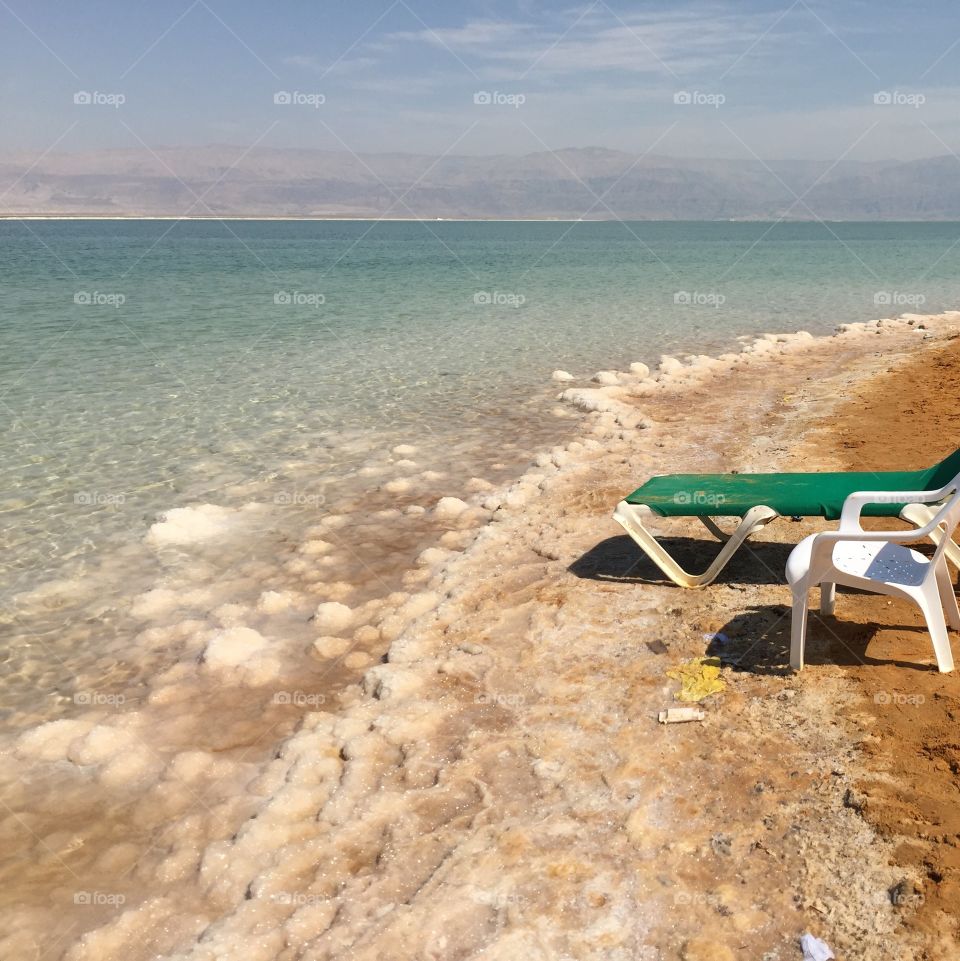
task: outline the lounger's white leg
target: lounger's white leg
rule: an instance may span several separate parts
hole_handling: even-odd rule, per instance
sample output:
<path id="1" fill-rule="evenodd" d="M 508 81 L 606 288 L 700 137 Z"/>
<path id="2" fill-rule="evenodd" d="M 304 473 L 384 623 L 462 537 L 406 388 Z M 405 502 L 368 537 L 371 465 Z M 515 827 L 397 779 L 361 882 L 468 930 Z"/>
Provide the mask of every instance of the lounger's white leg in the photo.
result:
<path id="1" fill-rule="evenodd" d="M 725 543 L 730 539 L 731 535 L 722 530 L 716 522 L 711 517 L 700 517 L 699 519 L 704 526 L 719 540 Z"/>
<path id="2" fill-rule="evenodd" d="M 835 608 L 836 588 L 836 584 L 831 582 L 821 583 L 820 610 L 821 615 L 833 615 Z"/>
<path id="3" fill-rule="evenodd" d="M 804 665 L 805 640 L 806 636 L 809 598 L 809 590 L 807 582 L 804 580 L 794 586 L 792 611 L 791 634 L 790 665 L 793 670 L 800 671 Z"/>
<path id="4" fill-rule="evenodd" d="M 941 560 L 938 564 L 936 572 L 937 583 L 941 604 L 945 614 L 947 623 L 953 630 L 960 630 L 960 610 L 945 561 Z"/>
<path id="5" fill-rule="evenodd" d="M 936 510 L 926 505 L 920 504 L 909 504 L 904 506 L 900 513 L 900 517 L 917 527 L 922 527 L 931 521 L 936 514 Z M 955 567 L 960 568 L 960 547 L 950 538 L 943 553 Z M 938 545 L 943 533 L 939 529 L 931 535 L 931 539 Z"/>
<path id="6" fill-rule="evenodd" d="M 669 555 L 642 523 L 640 513 L 644 505 L 633 505 L 623 501 L 618 504 L 613 517 L 659 568 L 678 586 L 689 588 L 701 587 L 712 583 L 747 538 L 779 515 L 767 506 L 758 506 L 750 509 L 741 520 L 737 528 L 726 540 L 718 555 L 704 572 L 698 575 L 687 572 Z"/>

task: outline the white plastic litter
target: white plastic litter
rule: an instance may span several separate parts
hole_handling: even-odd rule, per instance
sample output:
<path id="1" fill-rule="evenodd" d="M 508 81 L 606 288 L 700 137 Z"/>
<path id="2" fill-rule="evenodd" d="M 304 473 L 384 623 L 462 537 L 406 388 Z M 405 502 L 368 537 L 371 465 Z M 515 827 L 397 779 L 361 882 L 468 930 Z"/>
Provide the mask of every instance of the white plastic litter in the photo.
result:
<path id="1" fill-rule="evenodd" d="M 830 947 L 822 940 L 809 933 L 805 933 L 800 940 L 800 945 L 802 949 L 804 961 L 830 961 L 836 957 Z"/>
<path id="2" fill-rule="evenodd" d="M 694 707 L 675 707 L 660 711 L 658 716 L 659 722 L 663 724 L 678 723 L 703 720 L 705 716 L 704 712 Z"/>

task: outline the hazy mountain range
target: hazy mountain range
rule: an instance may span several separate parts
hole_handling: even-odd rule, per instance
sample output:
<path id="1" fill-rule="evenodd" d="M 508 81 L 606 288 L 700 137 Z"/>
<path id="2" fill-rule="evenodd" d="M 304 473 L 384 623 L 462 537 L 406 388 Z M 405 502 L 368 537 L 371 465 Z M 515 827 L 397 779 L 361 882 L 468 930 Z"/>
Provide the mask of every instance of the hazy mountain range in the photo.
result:
<path id="1" fill-rule="evenodd" d="M 518 156 L 423 156 L 404 154 L 366 154 L 310 150 L 219 146 L 123 150 L 37 155 L 0 156 L 0 215 L 91 215 L 342 217 L 665 219 L 708 220 L 743 219 L 960 220 L 960 161 L 952 155 L 908 162 L 845 162 L 708 160 L 636 155 L 600 148 L 569 149 Z"/>

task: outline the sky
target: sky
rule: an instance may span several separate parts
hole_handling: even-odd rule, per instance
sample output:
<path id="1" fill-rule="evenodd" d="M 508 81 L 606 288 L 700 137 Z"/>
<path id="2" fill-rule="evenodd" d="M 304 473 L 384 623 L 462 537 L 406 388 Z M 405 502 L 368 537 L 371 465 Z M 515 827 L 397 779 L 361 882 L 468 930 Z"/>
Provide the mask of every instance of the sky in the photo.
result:
<path id="1" fill-rule="evenodd" d="M 569 147 L 595 146 L 638 153 L 692 157 L 902 160 L 960 152 L 960 13 L 954 1 L 922 3 L 739 0 L 735 2 L 508 2 L 466 3 L 459 0 L 284 0 L 271 4 L 249 0 L 97 0 L 81 3 L 46 0 L 0 0 L 0 153 L 222 144 L 441 155 L 520 154 Z"/>

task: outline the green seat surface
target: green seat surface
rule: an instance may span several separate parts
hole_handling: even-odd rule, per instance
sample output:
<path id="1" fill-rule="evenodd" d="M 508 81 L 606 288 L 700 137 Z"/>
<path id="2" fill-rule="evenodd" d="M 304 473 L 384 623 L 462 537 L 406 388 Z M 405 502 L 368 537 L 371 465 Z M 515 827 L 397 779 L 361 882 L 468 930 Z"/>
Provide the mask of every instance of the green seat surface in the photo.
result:
<path id="1" fill-rule="evenodd" d="M 816 516 L 835 521 L 840 517 L 844 501 L 851 493 L 862 491 L 903 491 L 938 490 L 960 473 L 960 449 L 932 468 L 915 471 L 814 473 L 725 474 L 680 474 L 655 476 L 627 497 L 627 503 L 647 506 L 660 516 L 742 516 L 752 507 L 764 505 L 784 516 Z M 864 516 L 898 516 L 902 507 L 899 503 L 868 504 L 862 512 Z"/>

